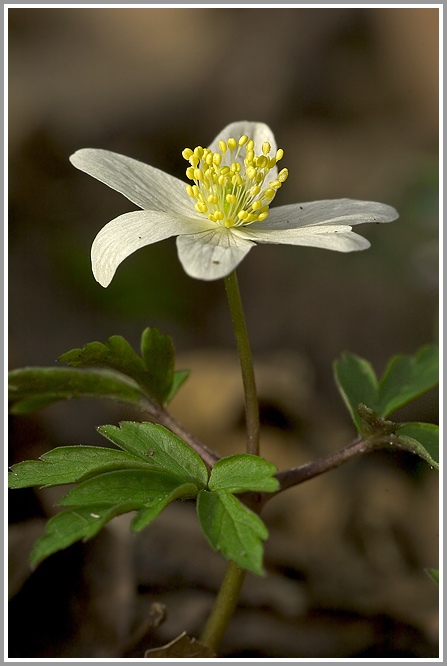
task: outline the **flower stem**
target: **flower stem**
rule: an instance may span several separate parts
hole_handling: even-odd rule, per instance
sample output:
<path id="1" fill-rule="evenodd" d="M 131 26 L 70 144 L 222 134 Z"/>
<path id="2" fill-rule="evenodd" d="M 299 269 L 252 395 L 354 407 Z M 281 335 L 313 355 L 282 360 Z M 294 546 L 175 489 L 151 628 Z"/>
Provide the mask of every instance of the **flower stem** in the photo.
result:
<path id="1" fill-rule="evenodd" d="M 246 426 L 247 430 L 247 453 L 255 455 L 259 455 L 259 435 L 260 431 L 259 410 L 250 345 L 248 337 L 237 279 L 236 271 L 234 271 L 225 278 L 226 292 L 236 339 L 242 373 L 245 398 Z"/>
<path id="2" fill-rule="evenodd" d="M 208 646 L 216 653 L 237 605 L 240 593 L 245 577 L 246 571 L 238 567 L 234 562 L 230 561 L 212 612 L 208 619 L 207 623 L 200 639 L 200 642 Z"/>

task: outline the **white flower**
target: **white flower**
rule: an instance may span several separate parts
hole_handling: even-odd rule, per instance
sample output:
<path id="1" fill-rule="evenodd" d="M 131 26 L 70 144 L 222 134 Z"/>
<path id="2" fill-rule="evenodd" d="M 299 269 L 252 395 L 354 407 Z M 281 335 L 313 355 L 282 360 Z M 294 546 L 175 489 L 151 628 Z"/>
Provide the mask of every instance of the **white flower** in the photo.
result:
<path id="1" fill-rule="evenodd" d="M 269 208 L 278 190 L 287 179 L 288 169 L 278 170 L 277 164 L 283 156 L 283 151 L 277 149 L 274 137 L 268 126 L 262 123 L 242 121 L 230 124 L 217 136 L 208 148 L 184 149 L 182 155 L 190 163 L 185 173 L 192 184 L 186 185 L 183 181 L 133 159 L 101 149 L 85 149 L 77 151 L 70 159 L 73 165 L 123 194 L 143 210 L 123 214 L 107 224 L 94 239 L 91 252 L 93 273 L 97 281 L 104 287 L 109 285 L 119 264 L 137 249 L 176 235 L 178 254 L 186 274 L 205 281 L 228 276 L 256 243 L 286 244 L 319 247 L 344 252 L 367 249 L 371 243 L 353 232 L 351 224 L 389 222 L 399 217 L 395 209 L 384 204 L 346 199 L 320 201 Z"/>

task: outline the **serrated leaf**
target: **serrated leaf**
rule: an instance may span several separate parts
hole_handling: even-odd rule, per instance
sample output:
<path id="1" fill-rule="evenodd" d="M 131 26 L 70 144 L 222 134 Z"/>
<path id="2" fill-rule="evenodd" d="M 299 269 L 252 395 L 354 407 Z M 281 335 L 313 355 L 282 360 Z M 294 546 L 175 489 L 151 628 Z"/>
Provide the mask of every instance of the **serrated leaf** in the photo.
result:
<path id="1" fill-rule="evenodd" d="M 93 504 L 100 505 L 116 505 L 131 501 L 135 507 L 141 508 L 155 498 L 163 494 L 167 495 L 179 486 L 178 479 L 163 469 L 153 469 L 149 471 L 139 470 L 128 470 L 109 472 L 94 477 L 87 480 L 70 490 L 68 494 L 59 501 L 60 506 L 77 506 Z"/>
<path id="2" fill-rule="evenodd" d="M 177 390 L 186 377 L 183 370 L 179 374 L 174 372 L 175 355 L 173 343 L 170 336 L 161 334 L 156 328 L 146 328 L 142 335 L 141 344 L 142 359 L 138 356 L 129 343 L 121 336 L 112 336 L 105 343 L 95 342 L 89 343 L 82 348 L 72 350 L 62 355 L 57 361 L 69 363 L 73 367 L 86 366 L 111 368 L 130 377 L 142 387 L 162 407 L 174 393 L 174 383 Z"/>
<path id="3" fill-rule="evenodd" d="M 167 494 L 161 494 L 151 500 L 149 504 L 140 510 L 131 523 L 131 529 L 136 532 L 140 531 L 156 518 L 167 505 L 178 499 L 191 499 L 197 495 L 198 489 L 194 484 L 184 484 L 177 487 L 171 492 Z"/>
<path id="4" fill-rule="evenodd" d="M 134 454 L 144 458 L 151 452 L 151 460 L 176 476 L 180 483 L 193 483 L 200 488 L 206 487 L 208 480 L 208 474 L 206 466 L 200 457 L 186 443 L 164 427 L 150 423 L 122 422 L 119 427 L 108 425 L 98 428 L 99 432 L 118 446 Z"/>
<path id="5" fill-rule="evenodd" d="M 87 366 L 96 367 L 104 367 L 111 368 L 129 376 L 139 382 L 144 378 L 144 368 L 142 359 L 138 356 L 127 341 L 122 336 L 114 335 L 109 338 L 105 344 L 97 341 L 86 344 L 83 348 L 76 348 L 61 355 L 57 361 L 67 363 L 73 367 Z"/>
<path id="6" fill-rule="evenodd" d="M 10 412 L 18 414 L 39 410 L 52 404 L 64 400 L 86 398 L 100 398 L 111 399 L 121 402 L 131 404 L 140 408 L 144 405 L 145 398 L 134 381 L 111 370 L 101 369 L 84 370 L 69 368 L 34 367 L 12 370 L 9 374 L 9 398 L 11 402 Z"/>
<path id="7" fill-rule="evenodd" d="M 335 381 L 356 426 L 357 430 L 361 433 L 365 432 L 357 410 L 360 403 L 372 410 L 380 417 L 387 417 L 393 412 L 437 385 L 439 380 L 438 361 L 438 347 L 430 345 L 421 348 L 415 356 L 403 355 L 394 356 L 389 362 L 382 378 L 379 382 L 370 363 L 364 359 L 352 354 L 344 354 L 334 365 Z"/>
<path id="8" fill-rule="evenodd" d="M 37 540 L 30 557 L 30 562 L 33 567 L 50 555 L 71 545 L 81 539 L 86 540 L 96 535 L 105 524 L 117 515 L 131 511 L 135 508 L 131 502 L 116 506 L 108 507 L 93 505 L 78 507 L 59 513 L 48 521 L 45 534 Z"/>
<path id="9" fill-rule="evenodd" d="M 437 385 L 439 381 L 439 351 L 436 346 L 428 345 L 421 348 L 415 356 L 400 355 L 394 356 L 389 362 L 379 385 L 377 410 L 380 415 L 385 417 L 404 405 L 423 394 Z"/>
<path id="10" fill-rule="evenodd" d="M 233 561 L 242 568 L 247 569 L 258 575 L 263 575 L 262 563 L 263 553 L 262 541 L 268 537 L 268 531 L 261 519 L 237 499 L 233 494 L 223 491 L 218 492 L 202 490 L 198 493 L 197 508 L 198 517 L 203 531 L 209 542 L 214 549 L 219 551 L 228 559 Z"/>
<path id="11" fill-rule="evenodd" d="M 434 468 L 439 469 L 439 426 L 427 423 L 414 423 L 407 423 L 400 428 L 397 433 L 399 445 L 407 450 L 418 455 Z"/>
<path id="12" fill-rule="evenodd" d="M 145 461 L 125 451 L 98 447 L 74 446 L 67 446 L 54 449 L 42 455 L 38 461 L 24 461 L 12 466 L 11 471 L 8 475 L 8 488 L 20 488 L 34 486 L 48 487 L 74 483 L 92 474 L 100 474 L 121 469 L 152 469 L 156 466 L 149 459 Z"/>
<path id="13" fill-rule="evenodd" d="M 275 465 L 266 461 L 261 457 L 249 454 L 236 454 L 218 460 L 213 466 L 208 486 L 210 490 L 225 490 L 232 493 L 248 491 L 263 491 L 272 492 L 278 489 L 279 483 L 273 476 L 277 471 Z"/>

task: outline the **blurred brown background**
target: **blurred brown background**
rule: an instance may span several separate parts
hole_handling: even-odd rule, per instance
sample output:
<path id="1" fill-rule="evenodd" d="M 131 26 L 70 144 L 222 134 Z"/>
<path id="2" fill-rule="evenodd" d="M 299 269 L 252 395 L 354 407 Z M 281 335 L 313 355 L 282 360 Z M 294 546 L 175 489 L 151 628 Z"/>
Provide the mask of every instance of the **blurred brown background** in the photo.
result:
<path id="1" fill-rule="evenodd" d="M 259 120 L 271 125 L 290 174 L 276 204 L 344 197 L 381 201 L 397 207 L 401 217 L 395 223 L 358 229 L 373 245 L 368 251 L 346 255 L 308 248 L 263 245 L 253 249 L 238 270 L 257 369 L 263 420 L 262 454 L 282 468 L 312 460 L 350 442 L 354 432 L 332 380 L 331 362 L 345 349 L 370 359 L 379 374 L 393 353 L 415 353 L 422 344 L 437 342 L 438 282 L 438 9 L 243 8 L 167 9 L 9 8 L 9 240 L 10 366 L 50 365 L 66 350 L 121 333 L 137 348 L 142 329 L 152 324 L 173 336 L 181 367 L 191 367 L 192 376 L 173 404 L 173 411 L 210 446 L 227 455 L 243 448 L 243 407 L 233 337 L 222 281 L 206 283 L 186 277 L 177 260 L 174 239 L 141 250 L 124 262 L 107 291 L 94 282 L 89 263 L 90 242 L 107 221 L 134 208 L 125 198 L 71 167 L 67 157 L 81 147 L 101 147 L 133 157 L 184 178 L 183 147 L 208 144 L 223 126 L 235 120 Z M 247 581 L 241 607 L 223 646 L 223 655 L 234 657 L 437 657 L 437 590 L 422 570 L 437 565 L 437 476 L 425 465 L 408 457 L 383 453 L 369 457 L 284 494 L 269 506 L 264 517 L 272 535 L 266 550 L 267 579 Z M 186 629 L 198 636 L 223 572 L 221 557 L 210 553 L 196 527 L 192 506 L 177 503 L 139 537 L 129 534 L 125 516 L 94 539 L 52 557 L 30 577 L 25 558 L 62 490 L 15 491 L 11 505 L 11 657 L 137 657 Z M 11 421 L 11 463 L 37 456 L 60 444 L 104 444 L 94 427 L 138 416 L 119 406 L 74 402 Z M 404 420 L 437 421 L 437 396 L 432 392 L 396 416 Z M 167 604 L 167 620 L 140 640 L 134 636 L 155 600 Z"/>

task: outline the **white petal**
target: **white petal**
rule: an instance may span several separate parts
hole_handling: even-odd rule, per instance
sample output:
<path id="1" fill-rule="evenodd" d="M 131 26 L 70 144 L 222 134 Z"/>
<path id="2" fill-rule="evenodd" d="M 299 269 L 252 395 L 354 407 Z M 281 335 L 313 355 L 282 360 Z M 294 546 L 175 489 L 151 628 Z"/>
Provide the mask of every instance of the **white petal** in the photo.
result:
<path id="1" fill-rule="evenodd" d="M 263 221 L 254 223 L 249 227 L 253 229 L 285 230 L 322 225 L 354 225 L 364 223 L 379 223 L 390 222 L 398 218 L 398 212 L 390 206 L 375 202 L 370 202 L 344 199 L 326 200 L 281 206 L 269 210 L 269 216 Z"/>
<path id="2" fill-rule="evenodd" d="M 213 280 L 224 277 L 231 273 L 254 245 L 251 241 L 242 237 L 237 231 L 218 226 L 216 229 L 200 233 L 180 236 L 176 239 L 179 258 L 186 273 L 193 278 L 205 280 Z"/>
<path id="3" fill-rule="evenodd" d="M 103 227 L 94 240 L 91 251 L 92 268 L 95 279 L 105 288 L 109 285 L 119 264 L 135 251 L 145 246 L 176 235 L 201 231 L 210 227 L 210 222 L 204 218 L 202 220 L 174 217 L 165 213 L 150 211 L 136 211 L 121 215 L 113 220 Z"/>
<path id="4" fill-rule="evenodd" d="M 219 141 L 224 140 L 226 143 L 231 137 L 238 141 L 241 136 L 246 135 L 254 141 L 254 149 L 255 155 L 262 155 L 262 144 L 267 141 L 271 146 L 270 157 L 275 157 L 277 150 L 277 146 L 275 138 L 272 131 L 265 123 L 250 121 L 238 121 L 227 125 L 215 138 L 209 147 L 214 152 L 219 151 Z M 245 156 L 245 148 L 242 148 L 237 159 L 233 156 L 232 161 L 237 161 L 244 167 L 243 163 Z M 268 174 L 268 181 L 276 180 L 278 171 L 276 165 Z"/>
<path id="5" fill-rule="evenodd" d="M 350 225 L 331 225 L 333 224 L 310 227 L 281 230 L 274 230 L 262 229 L 259 227 L 255 229 L 253 225 L 249 225 L 239 231 L 248 239 L 260 243 L 285 244 L 315 247 L 333 250 L 343 252 L 348 252 L 367 249 L 370 245 L 369 241 L 352 231 Z"/>
<path id="6" fill-rule="evenodd" d="M 191 201 L 186 192 L 186 183 L 160 170 L 128 157 L 105 150 L 88 148 L 77 151 L 70 158 L 71 163 L 77 168 L 92 176 L 125 196 L 138 206 L 144 209 L 161 211 L 194 217 L 198 215 Z"/>

